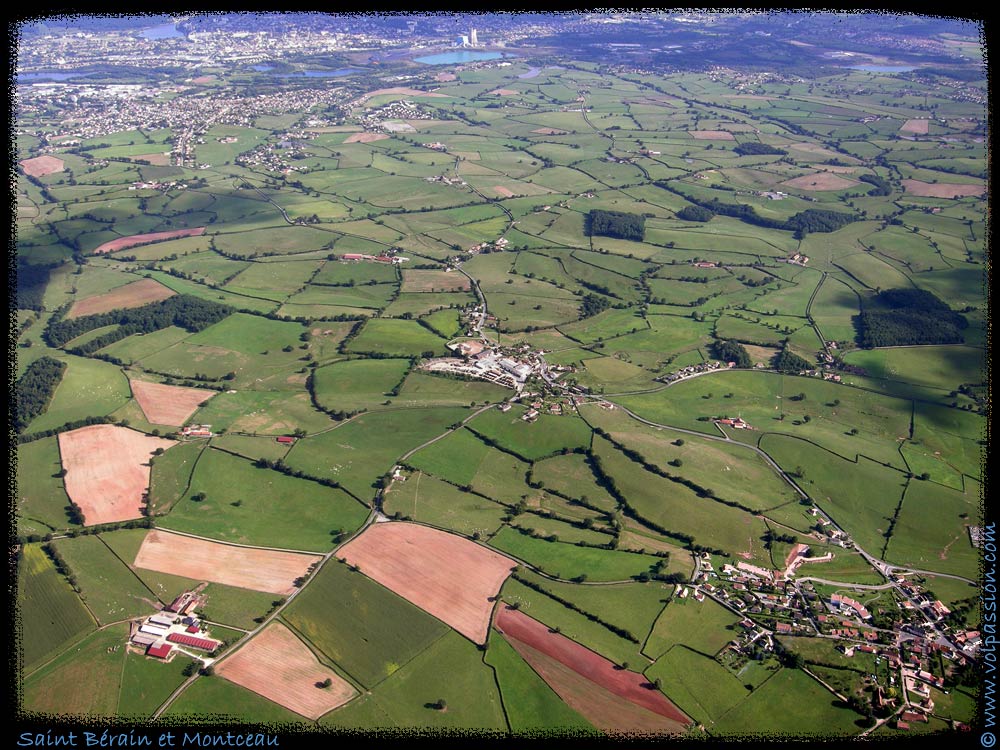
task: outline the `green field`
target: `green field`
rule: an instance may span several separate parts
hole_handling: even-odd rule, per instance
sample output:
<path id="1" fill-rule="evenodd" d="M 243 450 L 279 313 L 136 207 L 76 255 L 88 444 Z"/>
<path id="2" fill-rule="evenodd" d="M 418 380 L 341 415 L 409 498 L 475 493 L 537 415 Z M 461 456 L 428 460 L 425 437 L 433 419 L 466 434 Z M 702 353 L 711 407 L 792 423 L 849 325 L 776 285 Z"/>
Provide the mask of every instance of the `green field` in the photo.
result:
<path id="1" fill-rule="evenodd" d="M 580 546 L 534 538 L 505 527 L 489 541 L 491 545 L 538 568 L 553 577 L 568 580 L 584 574 L 589 580 L 602 581 L 622 581 L 649 570 L 657 559 L 648 555 Z"/>
<path id="2" fill-rule="evenodd" d="M 445 625 L 387 589 L 336 560 L 327 563 L 293 604 L 282 615 L 286 622 L 355 680 L 370 688 L 398 671 L 448 631 Z"/>
<path id="3" fill-rule="evenodd" d="M 19 448 L 17 456 L 17 524 L 19 533 L 43 535 L 53 530 L 67 528 L 71 525 L 67 509 L 69 500 L 62 482 L 58 475 L 62 469 L 56 437 L 51 437 L 25 444 Z"/>
<path id="4" fill-rule="evenodd" d="M 91 634 L 24 679 L 22 702 L 25 709 L 43 714 L 88 717 L 110 717 L 118 712 L 120 688 L 126 655 L 125 644 L 128 634 L 128 625 L 116 624 Z"/>
<path id="5" fill-rule="evenodd" d="M 79 583 L 81 597 L 101 625 L 140 615 L 152 614 L 160 605 L 156 597 L 117 556 L 103 541 L 100 536 L 81 536 L 74 539 L 61 539 L 52 543 L 70 566 Z"/>
<path id="6" fill-rule="evenodd" d="M 68 365 L 46 411 L 33 420 L 25 431 L 29 433 L 51 429 L 90 416 L 105 416 L 124 404 L 130 397 L 128 382 L 121 370 L 109 363 L 68 355 L 58 357 Z"/>
<path id="7" fill-rule="evenodd" d="M 494 668 L 502 699 L 504 711 L 512 732 L 526 732 L 557 729 L 591 729 L 590 724 L 577 713 L 567 706 L 559 697 L 525 662 L 503 637 L 493 634 L 489 641 L 485 662 Z"/>
<path id="8" fill-rule="evenodd" d="M 308 480 L 291 477 L 270 469 L 256 467 L 251 461 L 217 450 L 210 450 L 199 459 L 188 491 L 161 523 L 163 527 L 235 543 L 327 552 L 331 547 L 331 532 L 337 529 L 350 532 L 358 528 L 367 516 L 367 509 L 343 492 Z M 205 499 L 194 500 L 201 494 Z"/>
<path id="9" fill-rule="evenodd" d="M 493 671 L 483 663 L 483 656 L 471 642 L 451 630 L 447 632 L 371 690 L 370 695 L 365 695 L 321 719 L 324 725 L 370 729 L 374 727 L 425 727 L 430 729 L 465 728 L 480 730 L 504 730 L 508 728 L 500 693 Z M 432 704 L 445 700 L 446 710 L 435 709 Z M 373 714 L 379 718 L 372 721 Z"/>
<path id="10" fill-rule="evenodd" d="M 682 645 L 672 648 L 657 660 L 645 673 L 648 678 L 661 680 L 663 692 L 684 711 L 698 722 L 705 724 L 707 728 L 712 728 L 725 716 L 749 699 L 750 693 L 739 680 L 715 660 Z"/>
<path id="11" fill-rule="evenodd" d="M 298 441 L 287 456 L 286 463 L 294 469 L 299 469 L 311 475 L 330 478 L 361 499 L 368 500 L 374 495 L 373 483 L 380 477 L 390 471 L 393 465 L 404 453 L 445 432 L 449 427 L 467 416 L 467 410 L 456 408 L 392 411 L 363 415 L 327 432 Z"/>
<path id="12" fill-rule="evenodd" d="M 783 669 L 738 706 L 728 712 L 717 722 L 716 728 L 719 736 L 740 736 L 750 721 L 763 732 L 806 736 L 815 735 L 826 737 L 839 736 L 856 733 L 858 714 L 836 705 L 837 699 L 811 678 L 799 670 Z"/>
<path id="13" fill-rule="evenodd" d="M 708 656 L 712 657 L 734 637 L 734 633 L 728 628 L 740 620 L 734 613 L 708 598 L 699 603 L 689 597 L 684 599 L 673 598 L 657 619 L 644 646 L 644 652 L 655 659 L 679 645 Z"/>
<path id="14" fill-rule="evenodd" d="M 501 524 L 501 518 L 508 512 L 502 505 L 470 493 L 465 493 L 453 485 L 418 471 L 410 475 L 402 482 L 397 480 L 385 497 L 383 504 L 384 511 L 390 515 L 398 513 L 405 517 L 435 526 L 468 535 L 479 534 L 487 536 L 498 530 Z"/>
<path id="15" fill-rule="evenodd" d="M 33 638 L 23 640 L 23 666 L 26 671 L 34 668 L 47 659 L 55 655 L 61 647 L 95 627 L 94 619 L 66 581 L 64 577 L 57 573 L 52 563 L 39 545 L 32 544 L 23 546 L 18 572 L 18 594 L 16 604 L 20 621 Z"/>
<path id="16" fill-rule="evenodd" d="M 445 351 L 445 339 L 435 334 L 413 321 L 390 319 L 374 319 L 365 323 L 360 332 L 348 345 L 348 350 L 357 353 L 369 353 L 402 356 L 422 356 L 424 352 L 431 352 L 435 355 L 442 355 Z"/>
<path id="17" fill-rule="evenodd" d="M 586 448 L 590 442 L 590 430 L 582 420 L 569 415 L 559 416 L 544 414 L 531 424 L 520 419 L 526 410 L 522 407 L 516 406 L 506 413 L 491 409 L 478 416 L 468 424 L 471 429 L 494 441 L 501 447 L 530 461 L 549 456 L 564 449 Z"/>

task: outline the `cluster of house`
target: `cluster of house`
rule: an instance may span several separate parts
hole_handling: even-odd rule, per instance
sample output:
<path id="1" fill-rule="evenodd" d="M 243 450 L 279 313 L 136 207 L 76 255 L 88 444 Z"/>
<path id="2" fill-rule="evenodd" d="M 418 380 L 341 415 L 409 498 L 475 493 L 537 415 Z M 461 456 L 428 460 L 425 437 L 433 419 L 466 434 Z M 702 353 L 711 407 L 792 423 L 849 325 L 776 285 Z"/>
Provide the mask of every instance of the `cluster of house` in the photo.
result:
<path id="1" fill-rule="evenodd" d="M 208 438 L 213 437 L 214 434 L 211 430 L 211 425 L 207 424 L 196 424 L 185 426 L 181 429 L 179 434 L 185 437 L 200 438 Z"/>
<path id="2" fill-rule="evenodd" d="M 536 370 L 532 365 L 509 356 L 499 347 L 488 348 L 482 341 L 474 340 L 448 343 L 450 349 L 461 357 L 438 358 L 430 360 L 424 364 L 424 368 L 433 372 L 455 373 L 486 380 L 518 391 L 522 390 L 529 376 Z"/>
<path id="3" fill-rule="evenodd" d="M 734 429 L 754 429 L 740 417 L 732 418 L 727 417 L 714 420 L 714 424 L 730 427 Z"/>
<path id="4" fill-rule="evenodd" d="M 153 189 L 158 190 L 183 189 L 187 189 L 187 184 L 174 181 L 167 182 L 151 181 L 138 181 L 132 183 L 128 189 L 132 190 Z"/>
<path id="5" fill-rule="evenodd" d="M 453 177 L 445 175 L 434 175 L 423 178 L 426 182 L 439 182 L 446 185 L 453 186 L 467 186 L 467 182 L 462 178 L 457 176 Z"/>
<path id="6" fill-rule="evenodd" d="M 666 375 L 660 376 L 654 379 L 663 382 L 670 383 L 684 379 L 701 373 L 708 372 L 728 367 L 730 368 L 735 367 L 736 362 L 728 362 L 724 363 L 714 360 L 710 360 L 693 365 L 689 365 Z"/>
<path id="7" fill-rule="evenodd" d="M 397 264 L 410 260 L 409 258 L 393 254 L 386 252 L 379 256 L 375 256 L 367 254 L 355 253 L 345 253 L 338 257 L 340 261 L 351 261 L 355 262 L 366 261 Z"/>
<path id="8" fill-rule="evenodd" d="M 467 253 L 474 255 L 486 251 L 502 251 L 506 249 L 510 242 L 504 237 L 501 237 L 494 241 L 486 241 L 473 245 L 466 250 Z"/>
<path id="9" fill-rule="evenodd" d="M 788 257 L 776 259 L 780 262 L 784 262 L 804 266 L 809 262 L 809 257 L 799 253 L 795 253 Z"/>
<path id="10" fill-rule="evenodd" d="M 170 605 L 158 613 L 145 618 L 141 621 L 132 621 L 130 627 L 129 644 L 144 651 L 147 656 L 167 660 L 178 651 L 201 659 L 202 654 L 211 654 L 218 648 L 220 642 L 207 636 L 204 630 L 204 625 L 193 611 L 203 603 L 203 598 L 194 592 L 187 591 L 178 596 Z M 201 654 L 190 654 L 184 648 L 193 649 Z"/>
<path id="11" fill-rule="evenodd" d="M 420 145 L 426 148 L 437 150 L 442 152 L 447 150 L 447 146 L 439 142 L 433 142 L 431 143 L 421 143 Z"/>

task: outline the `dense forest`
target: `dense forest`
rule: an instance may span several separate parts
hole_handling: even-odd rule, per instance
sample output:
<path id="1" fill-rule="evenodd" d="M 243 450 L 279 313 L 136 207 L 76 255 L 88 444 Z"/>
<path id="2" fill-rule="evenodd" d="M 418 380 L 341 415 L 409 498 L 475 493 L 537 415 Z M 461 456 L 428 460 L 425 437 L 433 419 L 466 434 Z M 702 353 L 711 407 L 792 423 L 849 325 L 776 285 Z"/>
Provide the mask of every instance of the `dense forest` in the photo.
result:
<path id="1" fill-rule="evenodd" d="M 944 302 L 928 291 L 917 289 L 891 289 L 879 293 L 854 320 L 857 328 L 857 344 L 864 348 L 925 344 L 941 344 L 962 343 L 964 338 L 961 332 L 969 325 L 965 317 L 951 310 Z"/>
<path id="2" fill-rule="evenodd" d="M 605 298 L 591 293 L 589 293 L 583 296 L 580 308 L 580 314 L 581 318 L 591 317 L 607 309 L 610 305 L 609 301 Z"/>
<path id="3" fill-rule="evenodd" d="M 589 212 L 588 232 L 591 236 L 600 235 L 629 240 L 642 241 L 644 237 L 645 219 L 642 215 L 623 212 L 594 209 Z"/>
<path id="4" fill-rule="evenodd" d="M 735 153 L 743 156 L 758 155 L 787 155 L 788 151 L 759 142 L 746 142 L 738 145 L 733 149 Z"/>
<path id="5" fill-rule="evenodd" d="M 13 422 L 17 433 L 21 433 L 31 422 L 36 417 L 45 411 L 56 388 L 61 380 L 67 366 L 64 362 L 45 356 L 31 363 L 16 384 L 15 391 Z"/>
<path id="6" fill-rule="evenodd" d="M 50 276 L 50 269 L 55 266 L 45 265 L 31 265 L 18 263 L 16 270 L 16 297 L 17 309 L 23 309 L 40 311 L 44 310 L 43 295 Z"/>
<path id="7" fill-rule="evenodd" d="M 74 349 L 76 353 L 86 355 L 135 333 L 150 333 L 171 326 L 177 326 L 192 332 L 197 332 L 223 319 L 234 311 L 229 306 L 187 295 L 177 295 L 168 299 L 133 309 L 121 309 L 74 319 L 58 319 L 54 316 L 47 327 L 44 336 L 49 346 L 59 348 L 69 341 L 91 330 L 117 324 L 118 328 Z"/>
<path id="8" fill-rule="evenodd" d="M 795 354 L 785 347 L 773 359 L 772 366 L 780 372 L 797 373 L 802 371 L 811 369 L 813 365 L 803 358 Z"/>
<path id="9" fill-rule="evenodd" d="M 724 362 L 735 362 L 736 368 L 748 368 L 752 367 L 752 362 L 746 349 L 740 344 L 734 341 L 722 341 L 715 342 L 712 348 L 712 352 L 715 357 Z"/>
<path id="10" fill-rule="evenodd" d="M 677 212 L 676 217 L 682 220 L 689 221 L 706 222 L 710 220 L 715 214 L 710 210 L 701 206 L 693 205 L 689 205 Z"/>

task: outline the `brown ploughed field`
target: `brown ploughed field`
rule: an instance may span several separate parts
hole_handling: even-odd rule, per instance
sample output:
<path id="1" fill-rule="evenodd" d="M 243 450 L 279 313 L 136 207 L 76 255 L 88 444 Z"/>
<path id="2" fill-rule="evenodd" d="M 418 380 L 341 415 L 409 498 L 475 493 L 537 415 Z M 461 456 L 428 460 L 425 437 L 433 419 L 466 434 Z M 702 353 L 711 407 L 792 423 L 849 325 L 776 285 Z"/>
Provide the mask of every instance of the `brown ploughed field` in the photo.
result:
<path id="1" fill-rule="evenodd" d="M 358 566 L 363 573 L 444 622 L 471 640 L 481 644 L 485 642 L 493 606 L 492 600 L 516 564 L 513 560 L 465 538 L 418 524 L 403 522 L 383 522 L 374 524 L 339 550 L 337 556 L 352 565 Z"/>
<path id="2" fill-rule="evenodd" d="M 194 388 L 175 386 L 132 379 L 130 383 L 133 395 L 150 423 L 174 426 L 181 426 L 199 407 L 203 402 L 216 395 L 216 391 Z"/>
<path id="3" fill-rule="evenodd" d="M 60 172 L 64 170 L 65 165 L 63 160 L 53 156 L 45 155 L 21 161 L 20 164 L 25 172 L 28 176 L 37 177 Z"/>
<path id="4" fill-rule="evenodd" d="M 832 173 L 819 172 L 794 178 L 780 183 L 783 186 L 812 191 L 840 190 L 858 185 L 857 181 L 848 179 Z"/>
<path id="5" fill-rule="evenodd" d="M 116 425 L 98 424 L 58 434 L 58 442 L 62 465 L 66 472 L 64 482 L 67 494 L 81 509 L 87 526 L 133 519 L 142 517 L 143 494 L 148 490 L 150 473 L 149 460 L 156 448 L 166 449 L 175 444 L 171 440 L 148 436 L 140 432 Z"/>
<path id="6" fill-rule="evenodd" d="M 252 691 L 298 714 L 314 720 L 347 702 L 358 693 L 353 686 L 332 670 L 320 664 L 311 650 L 284 625 L 274 622 L 232 656 L 220 661 L 216 668 L 218 675 Z M 327 679 L 333 681 L 329 688 L 317 687 Z"/>
<path id="7" fill-rule="evenodd" d="M 273 550 L 257 549 L 190 537 L 159 530 L 151 530 L 145 538 L 133 564 L 137 567 L 185 577 L 287 596 L 295 591 L 294 580 L 307 573 L 309 566 L 321 560 L 321 556 Z"/>
<path id="8" fill-rule="evenodd" d="M 912 179 L 906 179 L 901 182 L 907 192 L 917 196 L 948 198 L 955 198 L 981 194 L 985 192 L 985 187 L 980 184 L 938 183 L 929 183 Z"/>
<path id="9" fill-rule="evenodd" d="M 496 629 L 503 633 L 516 649 L 520 643 L 538 651 L 612 694 L 636 706 L 663 717 L 680 726 L 690 723 L 688 717 L 682 712 L 658 690 L 647 687 L 648 681 L 638 673 L 618 668 L 614 663 L 563 635 L 551 632 L 547 626 L 523 613 L 502 605 L 498 610 L 495 622 Z"/>
<path id="10" fill-rule="evenodd" d="M 184 237 L 202 235 L 205 231 L 205 227 L 192 228 L 149 233 L 120 238 L 102 244 L 94 250 L 95 254 L 108 253 L 148 243 Z"/>
<path id="11" fill-rule="evenodd" d="M 143 279 L 117 288 L 109 292 L 82 299 L 74 303 L 66 317 L 74 318 L 106 312 L 113 310 L 140 307 L 149 303 L 161 301 L 175 295 L 174 291 L 152 279 Z"/>
<path id="12" fill-rule="evenodd" d="M 688 131 L 689 135 L 697 139 L 712 140 L 735 140 L 734 136 L 729 131 L 713 130 L 708 130 L 706 131 Z"/>

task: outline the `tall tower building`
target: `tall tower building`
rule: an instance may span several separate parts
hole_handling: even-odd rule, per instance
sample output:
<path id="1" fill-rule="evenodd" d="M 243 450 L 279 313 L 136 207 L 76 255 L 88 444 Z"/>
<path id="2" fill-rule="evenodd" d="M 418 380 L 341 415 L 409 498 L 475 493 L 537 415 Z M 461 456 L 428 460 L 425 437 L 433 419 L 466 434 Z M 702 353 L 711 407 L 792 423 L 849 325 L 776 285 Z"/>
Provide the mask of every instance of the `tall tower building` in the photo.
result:
<path id="1" fill-rule="evenodd" d="M 471 46 L 478 46 L 477 29 L 471 27 L 470 31 L 469 40 Z"/>

